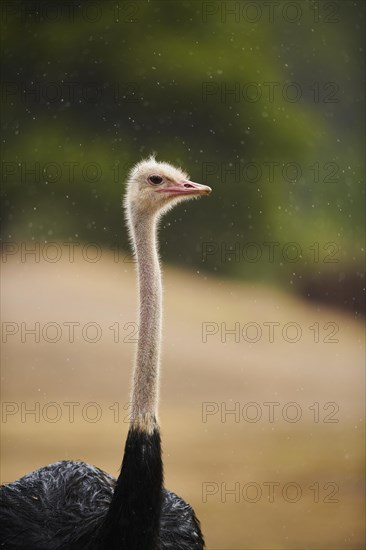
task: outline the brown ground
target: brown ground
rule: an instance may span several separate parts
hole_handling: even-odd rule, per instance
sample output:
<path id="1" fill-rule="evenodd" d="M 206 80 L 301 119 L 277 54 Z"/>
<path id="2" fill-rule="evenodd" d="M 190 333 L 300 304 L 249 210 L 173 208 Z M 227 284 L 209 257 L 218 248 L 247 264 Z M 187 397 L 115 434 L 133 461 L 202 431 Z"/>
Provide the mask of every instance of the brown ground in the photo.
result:
<path id="1" fill-rule="evenodd" d="M 296 549 L 364 549 L 363 450 L 364 353 L 362 325 L 345 314 L 302 302 L 291 295 L 266 287 L 244 285 L 207 277 L 201 274 L 165 269 L 165 297 L 161 419 L 163 434 L 166 486 L 192 503 L 202 523 L 209 550 Z M 73 264 L 68 261 L 65 248 L 62 260 L 55 263 L 27 261 L 22 264 L 19 254 L 3 263 L 3 331 L 19 328 L 2 346 L 2 390 L 3 408 L 1 481 L 8 482 L 33 469 L 62 458 L 86 460 L 116 475 L 119 467 L 127 426 L 130 371 L 134 348 L 128 337 L 134 330 L 135 314 L 135 277 L 132 263 L 114 261 L 111 253 L 103 251 L 101 260 L 92 264 L 78 256 Z M 258 323 L 263 332 L 258 342 L 235 341 L 235 335 L 212 335 L 202 342 L 202 322 L 223 323 L 231 330 L 235 324 Z M 24 331 L 38 321 L 45 332 L 48 322 L 59 323 L 59 342 L 50 343 L 57 330 L 50 325 L 38 343 Z M 295 321 L 303 332 L 299 342 L 288 343 L 281 334 L 284 324 Z M 96 344 L 84 340 L 81 329 L 90 321 L 98 324 L 103 334 Z M 267 322 L 278 322 L 273 342 L 269 342 Z M 74 342 L 70 342 L 66 323 L 77 322 Z M 268 402 L 277 402 L 273 422 L 269 422 Z M 114 342 L 114 332 L 108 327 L 120 325 L 119 342 Z M 287 403 L 296 402 L 299 422 L 290 422 L 297 410 Z M 319 323 L 319 342 L 314 342 L 315 323 Z M 273 498 L 269 498 L 269 485 L 276 482 Z M 90 326 L 86 337 L 93 339 L 96 331 Z M 202 409 L 214 412 L 203 421 Z M 73 423 L 70 419 L 71 402 L 75 403 Z M 236 407 L 239 416 L 224 413 Z M 288 338 L 294 338 L 294 329 L 288 328 Z M 253 325 L 247 337 L 255 338 Z M 299 490 L 297 502 L 289 502 Z M 261 412 L 257 422 L 248 421 Z M 319 421 L 313 421 L 318 406 Z"/>

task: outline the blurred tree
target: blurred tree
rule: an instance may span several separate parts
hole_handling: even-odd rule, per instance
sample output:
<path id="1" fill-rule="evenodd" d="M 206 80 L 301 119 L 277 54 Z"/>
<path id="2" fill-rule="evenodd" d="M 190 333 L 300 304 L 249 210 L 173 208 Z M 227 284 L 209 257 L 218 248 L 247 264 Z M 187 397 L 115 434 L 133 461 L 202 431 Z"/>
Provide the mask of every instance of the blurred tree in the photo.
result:
<path id="1" fill-rule="evenodd" d="M 162 229 L 163 251 L 166 258 L 222 274 L 277 281 L 311 296 L 311 280 L 353 280 L 355 294 L 362 292 L 362 247 L 364 230 L 363 195 L 363 63 L 364 3 L 324 2 L 244 2 L 90 1 L 7 1 L 2 3 L 2 156 L 3 240 L 81 240 L 125 247 L 128 242 L 122 224 L 120 196 L 127 171 L 138 159 L 155 151 L 159 158 L 183 165 L 195 180 L 210 184 L 215 190 L 207 203 L 172 212 Z M 177 232 L 173 229 L 178 216 L 184 219 Z"/>

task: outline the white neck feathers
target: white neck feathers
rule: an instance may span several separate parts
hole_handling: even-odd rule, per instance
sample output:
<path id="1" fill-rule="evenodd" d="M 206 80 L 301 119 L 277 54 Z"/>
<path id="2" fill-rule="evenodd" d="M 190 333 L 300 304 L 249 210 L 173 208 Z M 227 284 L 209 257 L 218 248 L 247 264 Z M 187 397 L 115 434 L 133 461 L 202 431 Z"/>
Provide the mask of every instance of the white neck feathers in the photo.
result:
<path id="1" fill-rule="evenodd" d="M 157 246 L 157 215 L 149 215 L 141 219 L 129 211 L 130 230 L 137 261 L 139 298 L 139 317 L 138 344 L 133 377 L 132 400 L 132 412 L 131 425 L 141 430 L 151 432 L 157 424 L 159 389 L 160 349 L 162 318 L 162 287 L 161 274 Z"/>

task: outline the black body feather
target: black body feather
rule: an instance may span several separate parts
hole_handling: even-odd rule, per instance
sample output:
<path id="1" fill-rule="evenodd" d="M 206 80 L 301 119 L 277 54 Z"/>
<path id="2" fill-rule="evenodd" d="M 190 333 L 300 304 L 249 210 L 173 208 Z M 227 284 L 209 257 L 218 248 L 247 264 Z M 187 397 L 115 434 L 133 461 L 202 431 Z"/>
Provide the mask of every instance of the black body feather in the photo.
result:
<path id="1" fill-rule="evenodd" d="M 150 435 L 130 430 L 127 440 L 121 473 L 118 480 L 99 469 L 83 462 L 63 461 L 41 468 L 0 489 L 0 548 L 11 550 L 203 550 L 204 544 L 199 524 L 191 507 L 176 495 L 162 488 L 163 480 L 159 432 Z"/>
<path id="2" fill-rule="evenodd" d="M 130 427 L 127 438 L 121 472 L 116 484 L 112 500 L 103 527 L 105 541 L 109 550 L 148 550 L 158 548 L 159 529 L 163 492 L 163 468 L 161 454 L 160 432 L 156 429 L 150 434 Z"/>

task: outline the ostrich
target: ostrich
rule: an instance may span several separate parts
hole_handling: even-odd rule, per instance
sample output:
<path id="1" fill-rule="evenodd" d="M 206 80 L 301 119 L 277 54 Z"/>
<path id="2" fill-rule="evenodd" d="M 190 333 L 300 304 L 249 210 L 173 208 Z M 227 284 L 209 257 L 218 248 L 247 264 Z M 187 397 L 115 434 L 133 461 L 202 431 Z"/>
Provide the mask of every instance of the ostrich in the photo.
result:
<path id="1" fill-rule="evenodd" d="M 199 523 L 192 508 L 179 497 L 163 487 L 163 471 L 160 436 L 157 412 L 158 404 L 160 350 L 162 312 L 162 286 L 157 244 L 157 228 L 160 216 L 181 201 L 210 193 L 211 189 L 207 186 L 191 182 L 182 170 L 150 157 L 134 166 L 129 174 L 124 204 L 130 239 L 136 256 L 140 305 L 138 342 L 132 381 L 132 414 L 120 473 L 117 480 L 96 467 L 77 461 L 60 461 L 30 473 L 16 481 L 1 487 L 0 536 L 0 548 L 26 550 L 203 550 L 204 542 Z"/>

